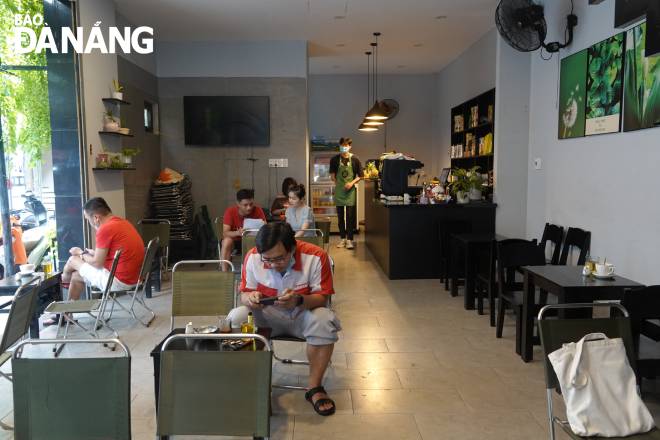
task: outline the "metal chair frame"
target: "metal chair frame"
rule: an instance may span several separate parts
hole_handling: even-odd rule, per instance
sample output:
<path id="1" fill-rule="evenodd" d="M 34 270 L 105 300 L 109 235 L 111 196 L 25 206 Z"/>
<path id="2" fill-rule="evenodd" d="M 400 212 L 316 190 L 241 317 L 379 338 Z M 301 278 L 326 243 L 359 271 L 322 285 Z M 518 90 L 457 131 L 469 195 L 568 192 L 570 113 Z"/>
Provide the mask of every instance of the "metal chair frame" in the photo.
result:
<path id="1" fill-rule="evenodd" d="M 136 321 L 147 328 L 155 318 L 155 313 L 152 309 L 148 307 L 145 301 L 145 294 L 153 261 L 159 245 L 159 237 L 154 237 L 148 244 L 144 259 L 139 273 L 138 282 L 132 290 L 111 290 L 110 299 L 112 300 L 110 312 L 106 322 L 112 318 L 115 305 L 127 313 Z M 137 303 L 148 312 L 151 316 L 146 322 L 137 316 L 135 309 Z M 128 307 L 124 306 L 117 298 L 117 293 L 128 293 L 131 297 L 131 301 Z"/>
<path id="2" fill-rule="evenodd" d="M 15 294 L 5 329 L 0 340 L 0 367 L 10 359 L 13 358 L 8 349 L 19 341 L 24 337 L 28 330 L 29 324 L 32 317 L 39 284 L 32 284 L 35 280 L 39 280 L 39 277 L 34 277 L 25 284 L 19 287 Z M 17 300 L 26 301 L 30 302 L 27 313 L 24 314 L 24 322 L 19 322 L 21 331 L 19 337 L 9 340 L 11 326 L 15 318 L 12 313 L 14 304 Z M 12 373 L 4 373 L 0 370 L 0 377 L 6 378 L 9 382 L 13 382 Z M 7 430 L 13 430 L 12 426 L 0 421 L 0 428 Z M 30 287 L 32 290 L 26 293 L 22 292 Z"/>
<path id="3" fill-rule="evenodd" d="M 104 317 L 109 299 L 114 277 L 118 263 L 121 254 L 121 250 L 116 250 L 107 283 L 100 299 L 94 300 L 72 301 L 63 301 L 53 302 L 46 307 L 45 313 L 58 313 L 60 316 L 56 335 L 55 339 L 59 339 L 63 321 L 65 320 L 64 332 L 62 340 L 67 340 L 69 326 L 72 324 L 95 339 L 99 339 L 98 331 L 103 327 L 105 327 L 112 332 L 113 338 L 119 338 L 118 332 L 110 326 Z M 94 326 L 90 328 L 84 326 L 72 318 L 74 313 L 85 313 L 94 319 Z M 56 343 L 53 349 L 55 357 L 59 356 L 65 344 L 63 343 L 58 346 Z M 112 351 L 116 348 L 113 344 Z"/>
<path id="4" fill-rule="evenodd" d="M 575 303 L 565 304 L 547 305 L 541 308 L 537 317 L 539 324 L 544 320 L 544 316 L 548 311 L 553 310 L 561 311 L 563 310 L 576 309 L 617 308 L 622 314 L 624 319 L 629 320 L 629 315 L 627 310 L 617 301 L 600 301 L 593 303 Z M 550 383 L 549 377 L 546 370 L 546 389 L 547 411 L 549 426 L 549 440 L 555 440 L 555 424 L 559 425 L 566 433 L 570 435 L 572 431 L 567 421 L 553 415 L 553 407 L 552 394 L 556 387 Z M 545 368 L 553 368 L 548 366 L 549 361 L 547 359 L 546 347 L 543 347 L 544 353 Z M 544 338 L 541 329 L 541 324 L 539 326 L 542 342 Z M 633 368 L 635 364 L 634 359 L 629 359 Z M 626 347 L 627 355 L 629 349 L 632 351 L 633 347 Z M 571 319 L 566 319 L 566 321 L 574 321 Z M 631 439 L 636 437 L 632 435 Z"/>
<path id="5" fill-rule="evenodd" d="M 186 260 L 177 262 L 172 269 L 172 302 L 174 305 L 175 297 L 178 294 L 175 287 L 175 279 L 177 270 L 186 266 L 193 265 L 211 264 L 216 265 L 221 268 L 223 264 L 228 264 L 231 270 L 228 272 L 216 271 L 224 274 L 226 273 L 234 273 L 234 264 L 230 261 L 217 259 L 219 260 Z M 186 315 L 177 315 L 171 314 L 171 320 L 170 331 L 174 330 L 174 320 L 176 316 L 188 316 Z M 237 301 L 236 293 L 232 291 L 233 307 L 236 307 Z M 235 291 L 235 279 L 232 287 Z"/>

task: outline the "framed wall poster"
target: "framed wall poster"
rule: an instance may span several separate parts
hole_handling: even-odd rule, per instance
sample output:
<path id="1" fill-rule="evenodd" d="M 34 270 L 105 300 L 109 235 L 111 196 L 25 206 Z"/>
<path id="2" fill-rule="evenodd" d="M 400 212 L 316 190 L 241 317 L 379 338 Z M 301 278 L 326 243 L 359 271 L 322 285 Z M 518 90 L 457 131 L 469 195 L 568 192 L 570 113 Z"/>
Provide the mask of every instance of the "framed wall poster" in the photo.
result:
<path id="1" fill-rule="evenodd" d="M 660 125 L 660 56 L 645 57 L 645 50 L 646 34 L 647 26 L 645 22 L 627 31 L 625 57 L 624 92 L 623 131 L 631 131 L 648 128 Z"/>
<path id="2" fill-rule="evenodd" d="M 621 33 L 595 44 L 587 49 L 587 80 L 586 113 L 585 135 L 590 135 L 611 133 L 620 131 L 623 75 L 623 57 L 625 38 L 625 33 Z"/>
<path id="3" fill-rule="evenodd" d="M 585 105 L 587 66 L 587 50 L 585 49 L 561 60 L 560 81 L 560 88 L 558 138 L 563 139 L 581 137 L 585 136 L 585 121 L 586 109 Z"/>

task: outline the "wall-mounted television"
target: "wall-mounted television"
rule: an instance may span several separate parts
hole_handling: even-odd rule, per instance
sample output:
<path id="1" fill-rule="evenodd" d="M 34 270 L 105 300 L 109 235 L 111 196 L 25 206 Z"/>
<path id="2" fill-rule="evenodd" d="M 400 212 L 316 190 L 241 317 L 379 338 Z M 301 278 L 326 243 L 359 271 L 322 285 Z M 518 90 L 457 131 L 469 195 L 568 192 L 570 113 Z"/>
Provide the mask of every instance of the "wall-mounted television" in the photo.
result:
<path id="1" fill-rule="evenodd" d="M 189 146 L 268 146 L 270 142 L 270 113 L 268 96 L 184 96 L 184 120 L 185 144 Z"/>

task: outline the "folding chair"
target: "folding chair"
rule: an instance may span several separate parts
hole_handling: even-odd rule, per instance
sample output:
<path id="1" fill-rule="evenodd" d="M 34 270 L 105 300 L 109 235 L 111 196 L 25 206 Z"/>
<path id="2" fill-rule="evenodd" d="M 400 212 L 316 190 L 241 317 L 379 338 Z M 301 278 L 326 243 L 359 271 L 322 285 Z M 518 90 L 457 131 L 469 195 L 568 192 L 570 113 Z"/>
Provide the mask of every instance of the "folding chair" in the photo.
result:
<path id="1" fill-rule="evenodd" d="M 244 230 L 241 238 L 241 254 L 243 258 L 245 257 L 250 250 L 256 246 L 256 234 L 258 233 L 258 229 L 248 229 Z"/>
<path id="2" fill-rule="evenodd" d="M 36 280 L 40 280 L 36 276 L 26 284 L 22 285 L 17 291 L 12 302 L 5 328 L 0 343 L 0 367 L 10 359 L 12 358 L 12 353 L 8 350 L 27 333 L 33 314 L 39 289 L 39 285 L 31 284 Z M 0 370 L 0 376 L 12 382 L 12 373 L 4 373 Z M 12 430 L 12 427 L 0 421 L 0 428 L 7 430 Z"/>
<path id="3" fill-rule="evenodd" d="M 152 239 L 157 238 L 161 249 L 163 250 L 161 258 L 161 266 L 165 272 L 169 271 L 169 249 L 170 239 L 171 221 L 164 219 L 143 219 L 138 222 L 138 229 L 145 243 L 149 243 Z"/>
<path id="4" fill-rule="evenodd" d="M 616 302 L 600 302 L 598 303 L 581 303 L 550 305 L 544 306 L 538 314 L 539 331 L 543 353 L 546 387 L 547 409 L 549 426 L 550 440 L 555 440 L 555 425 L 559 425 L 571 439 L 581 439 L 585 438 L 573 433 L 568 422 L 553 415 L 553 390 L 559 392 L 560 386 L 552 365 L 548 358 L 548 354 L 560 348 L 566 343 L 579 341 L 585 335 L 591 333 L 603 333 L 610 338 L 622 338 L 630 365 L 635 371 L 636 363 L 630 320 L 627 310 Z M 600 307 L 617 308 L 624 316 L 584 319 L 580 318 L 568 319 L 561 318 L 543 319 L 549 310 L 555 310 L 561 312 L 573 309 L 594 309 Z M 648 433 L 625 437 L 632 440 L 660 439 L 660 432 L 655 429 Z M 589 439 L 598 439 L 604 437 L 589 437 Z"/>
<path id="5" fill-rule="evenodd" d="M 324 246 L 321 247 L 326 251 L 329 250 L 329 242 L 330 234 L 331 220 L 327 217 L 323 219 L 315 219 L 315 224 L 323 233 L 323 242 Z"/>
<path id="6" fill-rule="evenodd" d="M 194 335 L 178 334 L 168 338 L 162 345 L 160 360 L 160 375 L 157 420 L 157 435 L 166 440 L 170 435 L 209 435 L 250 436 L 256 439 L 268 438 L 270 434 L 270 409 L 272 354 L 269 343 L 263 336 L 255 334 L 226 334 Z M 200 339 L 238 339 L 253 338 L 263 343 L 264 351 L 189 351 L 175 348 L 176 342 Z"/>
<path id="7" fill-rule="evenodd" d="M 134 319 L 146 327 L 155 319 L 155 312 L 145 304 L 145 293 L 152 265 L 157 252 L 159 248 L 159 238 L 157 236 L 149 241 L 139 274 L 138 282 L 133 289 L 127 291 L 123 290 L 115 291 L 111 290 L 110 298 L 112 302 L 109 316 L 106 321 L 111 319 L 114 309 L 115 304 L 130 315 Z M 145 322 L 137 316 L 135 309 L 137 303 L 151 315 L 149 319 Z M 124 306 L 117 298 L 117 293 L 125 293 L 131 295 L 131 301 L 128 307 Z"/>
<path id="8" fill-rule="evenodd" d="M 102 339 L 32 340 L 21 341 L 14 352 L 12 363 L 14 374 L 14 388 L 13 392 L 16 439 L 88 440 L 93 439 L 108 439 L 125 440 L 131 438 L 130 408 L 130 352 L 124 343 L 117 339 Z M 101 343 L 122 347 L 123 356 L 103 357 L 50 358 L 30 358 L 23 348 L 28 345 L 41 345 L 55 343 L 80 344 Z"/>
<path id="9" fill-rule="evenodd" d="M 180 316 L 215 316 L 226 315 L 235 305 L 234 278 L 234 265 L 228 260 L 190 260 L 177 262 L 172 269 L 172 296 L 171 325 L 170 330 L 174 330 L 174 318 Z M 219 266 L 225 262 L 232 269 L 228 272 L 217 270 Z"/>
<path id="10" fill-rule="evenodd" d="M 63 339 L 67 339 L 69 326 L 71 324 L 75 325 L 93 338 L 99 338 L 98 331 L 103 327 L 108 328 L 112 333 L 114 338 L 118 338 L 118 334 L 108 323 L 103 317 L 105 313 L 117 265 L 121 254 L 121 250 L 117 250 L 115 254 L 106 286 L 100 299 L 81 300 L 73 301 L 63 301 L 53 302 L 46 307 L 45 312 L 50 313 L 59 314 L 59 319 L 57 333 L 55 339 L 59 339 L 63 320 L 66 320 L 64 330 Z M 72 318 L 74 313 L 86 313 L 94 319 L 94 325 L 90 328 L 85 327 Z M 64 343 L 53 348 L 53 351 L 57 357 L 64 347 Z"/>

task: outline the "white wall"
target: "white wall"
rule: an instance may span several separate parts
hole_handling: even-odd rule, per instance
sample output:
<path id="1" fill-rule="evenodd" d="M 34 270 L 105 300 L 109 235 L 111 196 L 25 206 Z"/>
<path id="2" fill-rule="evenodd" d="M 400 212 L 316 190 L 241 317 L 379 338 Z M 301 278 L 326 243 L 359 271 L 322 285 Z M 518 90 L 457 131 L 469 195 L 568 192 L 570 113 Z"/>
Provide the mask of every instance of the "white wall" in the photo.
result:
<path id="1" fill-rule="evenodd" d="M 435 113 L 433 119 L 433 161 L 437 169 L 450 166 L 449 152 L 451 144 L 451 108 L 495 87 L 496 77 L 496 30 L 492 29 L 451 63 L 436 75 Z M 496 156 L 498 146 L 496 142 Z"/>
<path id="2" fill-rule="evenodd" d="M 533 55 L 530 108 L 530 150 L 528 166 L 527 234 L 538 238 L 546 221 L 566 226 L 582 227 L 592 232 L 592 254 L 606 258 L 617 266 L 617 271 L 623 275 L 645 284 L 660 283 L 660 273 L 657 269 L 660 244 L 660 205 L 657 194 L 658 178 L 658 165 L 660 161 L 660 129 L 651 129 L 630 133 L 619 133 L 559 141 L 557 137 L 557 83 L 559 70 L 557 60 L 544 61 Z M 609 0 L 597 6 L 588 6 L 586 2 L 575 2 L 575 12 L 580 19 L 572 46 L 560 54 L 563 58 L 620 31 L 613 28 L 614 14 L 614 1 Z M 556 39 L 563 35 L 564 18 L 570 7 L 569 1 L 545 1 L 550 38 Z M 534 157 L 543 158 L 543 170 L 535 171 L 531 164 Z"/>
<path id="3" fill-rule="evenodd" d="M 157 77 L 307 77 L 307 41 L 224 42 L 203 42 L 159 42 L 156 49 L 157 69 Z"/>
<path id="4" fill-rule="evenodd" d="M 148 54 L 141 54 L 131 51 L 131 53 L 127 53 L 119 52 L 118 55 L 155 76 L 157 72 L 156 56 L 155 52 Z M 130 27 L 134 29 L 139 26 L 117 12 L 116 17 L 116 26 L 121 28 L 124 27 Z"/>
<path id="5" fill-rule="evenodd" d="M 524 237 L 526 232 L 527 172 L 529 138 L 530 55 L 514 50 L 497 34 L 497 60 L 495 116 L 495 154 L 494 158 L 495 178 L 494 201 L 498 205 L 496 211 L 496 232 L 509 237 Z"/>
<path id="6" fill-rule="evenodd" d="M 378 158 L 384 150 L 384 129 L 373 133 L 360 133 L 357 129 L 367 111 L 367 75 L 312 75 L 309 80 L 310 136 L 323 136 L 332 140 L 347 136 L 353 138 L 353 152 L 363 161 L 372 158 Z M 390 98 L 397 100 L 400 105 L 399 115 L 387 123 L 387 149 L 410 153 L 425 164 L 425 172 L 430 175 L 435 168 L 432 154 L 433 98 L 435 91 L 434 75 L 382 75 L 379 84 L 379 99 Z"/>
<path id="7" fill-rule="evenodd" d="M 99 196 L 105 198 L 114 213 L 123 217 L 125 213 L 123 173 L 119 171 L 110 171 L 96 172 L 92 171 L 96 154 L 102 151 L 102 143 L 108 151 L 119 152 L 121 148 L 121 141 L 118 137 L 102 136 L 97 132 L 102 129 L 105 106 L 100 99 L 111 96 L 112 86 L 112 80 L 117 78 L 117 55 L 100 53 L 96 51 L 90 54 L 81 55 L 83 95 L 83 107 L 85 122 L 86 148 L 88 171 L 88 193 L 89 197 Z M 103 0 L 86 0 L 78 2 L 80 26 L 89 29 L 98 21 L 102 21 L 101 27 L 107 39 L 107 28 L 115 25 L 115 10 L 113 1 Z M 92 144 L 92 155 L 88 154 Z"/>

